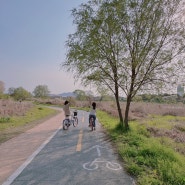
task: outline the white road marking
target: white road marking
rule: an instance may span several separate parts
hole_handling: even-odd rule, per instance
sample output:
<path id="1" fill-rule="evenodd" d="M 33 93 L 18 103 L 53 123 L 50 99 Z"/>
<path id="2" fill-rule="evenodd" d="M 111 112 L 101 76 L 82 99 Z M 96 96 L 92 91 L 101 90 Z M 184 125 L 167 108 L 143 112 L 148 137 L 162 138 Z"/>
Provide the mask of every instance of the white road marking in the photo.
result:
<path id="1" fill-rule="evenodd" d="M 100 145 L 96 145 L 84 151 L 84 153 L 85 153 L 95 148 L 96 148 L 97 153 L 100 158 L 101 154 L 100 148 L 104 148 L 108 149 L 106 147 L 98 146 Z"/>
<path id="2" fill-rule="evenodd" d="M 113 162 L 108 161 L 100 158 L 98 158 L 94 159 L 94 160 L 83 164 L 83 168 L 87 170 L 95 170 L 99 168 L 99 164 L 98 166 L 99 163 L 104 163 L 107 168 L 111 170 L 121 170 L 122 168 L 120 164 Z"/>

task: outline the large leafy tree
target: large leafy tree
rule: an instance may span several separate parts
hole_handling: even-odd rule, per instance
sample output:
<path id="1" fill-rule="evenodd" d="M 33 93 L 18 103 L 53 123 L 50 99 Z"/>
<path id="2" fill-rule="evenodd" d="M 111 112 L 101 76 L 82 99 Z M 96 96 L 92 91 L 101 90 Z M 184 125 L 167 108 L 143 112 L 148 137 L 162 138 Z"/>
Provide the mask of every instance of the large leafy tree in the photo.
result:
<path id="1" fill-rule="evenodd" d="M 44 98 L 48 97 L 50 91 L 49 90 L 47 85 L 40 85 L 36 86 L 33 92 L 34 96 L 38 98 Z"/>
<path id="2" fill-rule="evenodd" d="M 73 92 L 76 96 L 76 99 L 79 100 L 86 100 L 86 95 L 84 91 L 79 89 L 78 89 Z"/>
<path id="3" fill-rule="evenodd" d="M 176 83 L 183 68 L 185 35 L 184 28 L 178 17 L 182 0 L 171 1 L 167 0 L 101 0 L 103 1 L 93 0 L 81 5 L 79 9 L 75 9 L 71 12 L 74 17 L 74 22 L 77 26 L 77 31 L 69 36 L 67 43 L 68 48 L 67 59 L 63 65 L 74 72 L 76 78 L 82 79 L 84 83 L 92 82 L 98 86 L 105 86 L 114 93 L 116 100 L 121 123 L 127 128 L 129 128 L 128 121 L 129 108 L 132 100 L 138 91 L 155 90 L 163 89 L 171 86 Z M 119 100 L 120 93 L 125 93 L 127 100 L 124 122 L 122 115 Z"/>
<path id="4" fill-rule="evenodd" d="M 178 80 L 180 74 L 183 70 L 184 63 L 182 62 L 184 58 L 184 46 L 185 36 L 184 27 L 178 16 L 180 12 L 180 6 L 183 1 L 179 0 L 172 1 L 164 0 L 142 0 L 144 1 L 136 0 L 126 1 L 114 1 L 116 4 L 115 8 L 119 18 L 118 25 L 120 25 L 121 35 L 124 47 L 123 48 L 122 70 L 124 75 L 124 79 L 120 85 L 127 96 L 127 101 L 124 124 L 128 124 L 128 114 L 131 101 L 138 91 L 144 91 L 148 90 L 152 91 L 161 89 L 162 90 L 171 88 Z"/>
<path id="5" fill-rule="evenodd" d="M 21 100 L 26 100 L 26 99 L 31 97 L 31 93 L 26 90 L 22 87 L 17 87 L 19 88 L 11 88 L 11 94 L 10 95 L 16 100 L 23 101 Z"/>
<path id="6" fill-rule="evenodd" d="M 70 35 L 67 44 L 70 49 L 67 56 L 67 61 L 63 66 L 67 66 L 68 70 L 75 70 L 75 78 L 81 78 L 85 85 L 89 83 L 89 81 L 99 87 L 111 90 L 115 97 L 121 123 L 123 122 L 123 118 L 120 105 L 119 98 L 119 80 L 121 80 L 119 77 L 119 62 L 118 64 L 120 53 L 120 48 L 122 44 L 117 31 L 117 24 L 113 15 L 109 17 L 109 10 L 113 12 L 112 7 L 108 5 L 101 6 L 97 13 L 96 9 L 99 4 L 94 1 L 89 3 L 91 4 L 82 5 L 80 10 L 73 9 L 73 15 L 75 18 L 74 22 L 76 23 L 78 28 L 76 34 Z"/>
<path id="7" fill-rule="evenodd" d="M 11 86 L 8 90 L 8 94 L 11 95 L 13 95 L 16 88 L 12 87 Z"/>

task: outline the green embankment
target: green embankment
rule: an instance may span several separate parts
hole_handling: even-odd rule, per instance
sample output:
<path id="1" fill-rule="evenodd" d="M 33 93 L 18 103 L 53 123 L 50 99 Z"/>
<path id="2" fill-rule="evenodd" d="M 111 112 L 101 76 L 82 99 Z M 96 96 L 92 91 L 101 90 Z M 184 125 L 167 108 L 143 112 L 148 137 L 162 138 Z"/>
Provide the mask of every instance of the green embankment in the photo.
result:
<path id="1" fill-rule="evenodd" d="M 7 141 L 7 140 L 12 138 L 28 129 L 29 129 L 42 122 L 46 119 L 57 114 L 58 112 L 56 110 L 41 106 L 37 105 L 35 105 L 35 106 L 28 111 L 28 112 L 21 116 L 14 116 L 6 118 L 1 118 L 0 121 L 0 143 Z"/>
<path id="2" fill-rule="evenodd" d="M 107 130 L 109 135 L 113 141 L 120 155 L 124 162 L 125 168 L 129 174 L 130 174 L 135 178 L 138 185 L 185 185 L 185 155 L 177 151 L 175 146 L 179 146 L 179 150 L 184 148 L 185 143 L 177 143 L 169 137 L 165 136 L 155 137 L 151 135 L 147 128 L 152 125 L 156 126 L 169 129 L 171 126 L 168 125 L 175 123 L 171 120 L 178 119 L 178 117 L 168 116 L 154 117 L 151 119 L 143 121 L 145 122 L 133 121 L 129 122 L 130 128 L 128 132 L 121 131 L 119 124 L 119 120 L 110 116 L 106 113 L 98 110 L 98 118 L 101 123 Z M 185 120 L 185 117 L 180 117 L 179 120 Z"/>

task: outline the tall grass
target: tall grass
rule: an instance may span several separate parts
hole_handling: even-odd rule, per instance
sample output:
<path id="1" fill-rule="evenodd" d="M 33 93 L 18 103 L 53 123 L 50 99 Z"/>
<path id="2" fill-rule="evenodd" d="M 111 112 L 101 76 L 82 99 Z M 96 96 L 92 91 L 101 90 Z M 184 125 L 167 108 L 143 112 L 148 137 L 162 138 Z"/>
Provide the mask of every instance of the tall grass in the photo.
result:
<path id="1" fill-rule="evenodd" d="M 5 117 L 16 116 L 14 115 L 19 116 L 24 115 L 29 109 L 33 107 L 33 106 L 32 102 L 25 101 L 23 102 L 14 101 L 10 99 L 0 99 L 0 117 Z"/>
<path id="2" fill-rule="evenodd" d="M 59 111 L 55 111 L 57 110 L 46 108 L 48 107 L 33 106 L 32 108 L 27 111 L 24 115 L 20 116 L 15 115 L 8 118 L 10 119 L 1 119 L 0 126 L 0 143 L 7 141 L 7 140 L 12 138 L 30 128 L 31 128 L 50 116 L 54 115 Z"/>
<path id="3" fill-rule="evenodd" d="M 113 140 L 118 149 L 118 151 L 124 162 L 127 172 L 134 176 L 138 185 L 185 185 L 185 156 L 174 149 L 174 145 L 169 145 L 171 138 L 165 137 L 165 143 L 163 137 L 153 137 L 151 133 L 147 130 L 147 126 L 146 122 L 140 123 L 137 121 L 133 121 L 129 122 L 130 126 L 130 130 L 124 133 L 118 129 L 119 121 L 104 112 L 98 111 L 98 119 L 107 130 L 110 136 Z M 162 127 L 170 120 L 176 117 L 172 117 L 169 120 L 167 116 Z M 158 123 L 153 124 L 156 125 L 160 124 L 160 117 L 158 117 Z M 163 116 L 161 119 L 165 119 Z"/>
<path id="4" fill-rule="evenodd" d="M 149 115 L 159 115 L 163 116 L 165 115 L 180 116 L 184 116 L 185 114 L 185 105 L 181 103 L 175 104 L 164 104 L 154 103 L 136 102 L 131 102 L 129 114 L 129 118 L 130 120 L 134 120 L 140 118 L 144 118 L 148 116 Z M 116 117 L 118 117 L 118 113 L 117 109 L 116 102 L 112 101 L 105 101 L 103 102 L 97 102 L 97 107 L 98 109 L 106 112 Z M 77 107 L 81 107 L 90 106 L 89 102 L 87 101 L 80 101 L 82 102 L 77 101 L 76 104 Z M 121 109 L 123 114 L 124 115 L 126 107 L 126 102 L 120 102 Z"/>

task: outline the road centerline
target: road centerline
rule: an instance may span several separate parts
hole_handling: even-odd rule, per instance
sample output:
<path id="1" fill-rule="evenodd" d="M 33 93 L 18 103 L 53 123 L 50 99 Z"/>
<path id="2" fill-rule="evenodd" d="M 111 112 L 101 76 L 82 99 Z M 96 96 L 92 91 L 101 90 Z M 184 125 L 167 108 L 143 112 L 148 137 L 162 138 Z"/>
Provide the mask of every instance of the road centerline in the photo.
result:
<path id="1" fill-rule="evenodd" d="M 78 152 L 81 151 L 82 145 L 82 144 L 83 130 L 81 129 L 78 136 L 78 142 L 76 148 L 77 153 Z"/>

